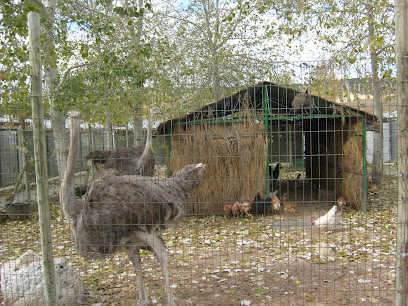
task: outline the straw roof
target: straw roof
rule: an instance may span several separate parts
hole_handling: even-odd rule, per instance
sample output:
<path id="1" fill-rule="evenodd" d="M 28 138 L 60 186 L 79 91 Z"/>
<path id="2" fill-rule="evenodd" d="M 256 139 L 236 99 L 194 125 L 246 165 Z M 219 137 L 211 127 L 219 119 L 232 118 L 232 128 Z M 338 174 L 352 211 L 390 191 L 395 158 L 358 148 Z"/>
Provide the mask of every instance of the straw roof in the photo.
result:
<path id="1" fill-rule="evenodd" d="M 249 95 L 249 103 L 248 108 L 260 112 L 264 110 L 265 93 L 267 93 L 269 101 L 269 112 L 274 115 L 285 117 L 296 116 L 300 115 L 293 112 L 292 106 L 292 102 L 294 98 L 299 92 L 291 88 L 282 86 L 266 81 L 265 81 L 243 89 L 231 95 L 223 98 L 218 101 L 210 103 L 189 113 L 187 113 L 179 117 L 173 118 L 163 122 L 158 126 L 156 134 L 161 135 L 171 134 L 172 128 L 177 125 L 197 121 L 209 121 L 217 118 L 221 118 L 241 111 L 243 107 L 241 104 L 244 96 Z M 375 122 L 375 117 L 357 106 L 348 105 L 327 100 L 322 97 L 311 95 L 319 111 L 319 115 L 344 115 L 344 114 L 363 117 L 370 123 Z"/>

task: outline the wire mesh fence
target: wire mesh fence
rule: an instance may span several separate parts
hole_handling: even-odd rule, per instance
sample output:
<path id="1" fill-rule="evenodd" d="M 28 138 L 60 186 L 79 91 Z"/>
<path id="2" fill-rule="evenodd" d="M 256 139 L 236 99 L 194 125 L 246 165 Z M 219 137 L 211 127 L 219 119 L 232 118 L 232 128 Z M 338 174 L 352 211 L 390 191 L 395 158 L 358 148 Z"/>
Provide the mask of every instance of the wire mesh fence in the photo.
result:
<path id="1" fill-rule="evenodd" d="M 158 83 L 142 86 L 143 75 L 132 70 L 102 71 L 79 69 L 67 76 L 52 100 L 63 115 L 72 109 L 80 113 L 70 113 L 62 139 L 56 139 L 51 131 L 52 114 L 46 111 L 48 174 L 53 252 L 57 263 L 55 272 L 58 296 L 68 296 L 64 303 L 90 305 L 128 305 L 140 299 L 156 305 L 171 300 L 170 290 L 177 305 L 267 305 L 330 304 L 339 305 L 390 304 L 395 301 L 395 247 L 396 243 L 397 163 L 391 153 L 386 156 L 380 185 L 372 182 L 372 135 L 380 130 L 388 132 L 383 152 L 397 152 L 395 138 L 396 103 L 393 79 L 381 81 L 384 114 L 383 123 L 372 113 L 372 89 L 368 77 L 340 70 L 337 80 L 324 78 L 314 84 L 301 85 L 318 64 L 291 63 L 292 83 L 258 81 L 222 88 L 191 86 L 170 88 Z M 32 129 L 30 112 L 18 107 L 11 95 L 2 99 L 3 125 L 0 135 L 2 220 L 0 235 L 1 285 L 1 302 L 6 305 L 16 300 L 27 305 L 44 304 L 35 297 L 43 295 L 36 279 L 41 260 L 27 251 L 41 254 L 40 237 L 33 172 L 23 165 L 32 164 Z M 58 158 L 68 160 L 67 171 L 74 170 L 71 176 L 58 176 Z M 69 150 L 60 149 L 63 141 L 70 143 Z M 184 167 L 195 163 L 195 172 Z M 199 170 L 201 162 L 206 165 L 202 174 Z M 143 275 L 138 264 L 139 251 Z M 156 106 L 161 112 L 152 115 Z M 74 147 L 79 148 L 75 157 Z"/>

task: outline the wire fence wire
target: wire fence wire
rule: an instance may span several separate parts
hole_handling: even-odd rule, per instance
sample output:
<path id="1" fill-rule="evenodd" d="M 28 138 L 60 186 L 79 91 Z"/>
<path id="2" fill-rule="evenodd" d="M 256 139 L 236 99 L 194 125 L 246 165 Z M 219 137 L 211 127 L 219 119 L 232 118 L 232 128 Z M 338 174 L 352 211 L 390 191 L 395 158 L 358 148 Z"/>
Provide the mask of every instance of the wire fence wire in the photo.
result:
<path id="1" fill-rule="evenodd" d="M 395 300 L 395 260 L 397 189 L 396 100 L 393 79 L 382 81 L 384 160 L 381 184 L 373 185 L 371 179 L 374 132 L 379 131 L 379 123 L 372 110 L 372 89 L 368 78 L 356 73 L 339 73 L 339 80 L 323 80 L 319 83 L 303 85 L 314 63 L 308 65 L 292 64 L 293 83 L 256 82 L 220 90 L 212 87 L 143 87 L 131 79 L 143 79 L 136 71 L 100 71 L 90 73 L 91 69 L 79 69 L 67 78 L 52 99 L 62 113 L 75 110 L 80 112 L 79 151 L 75 161 L 74 184 L 66 189 L 81 205 L 64 211 L 60 202 L 61 182 L 58 176 L 57 156 L 50 115 L 46 113 L 47 156 L 53 252 L 56 259 L 57 296 L 66 303 L 88 305 L 129 305 L 143 296 L 134 251 L 139 249 L 144 282 L 149 301 L 153 304 L 165 304 L 169 297 L 164 288 L 169 287 L 178 305 L 269 305 L 328 304 L 339 305 L 392 304 Z M 7 305 L 17 301 L 23 305 L 43 305 L 38 282 L 41 251 L 33 167 L 31 113 L 23 106 L 16 106 L 16 95 L 3 96 L 0 141 L 1 226 L 0 235 L 1 303 Z M 188 164 L 206 164 L 203 178 L 176 173 Z M 137 162 L 148 142 L 152 126 L 152 150 L 155 159 L 148 158 L 143 168 Z M 170 282 L 165 284 L 165 259 L 165 249 L 168 254 Z M 154 229 L 162 239 L 145 236 Z M 158 107 L 161 112 L 152 118 L 153 107 Z M 89 258 L 88 253 L 103 255 L 99 258 Z M 306 98 L 299 104 L 292 102 L 302 97 Z M 159 249 L 162 240 L 167 248 Z M 198 179 L 197 186 L 188 185 Z"/>

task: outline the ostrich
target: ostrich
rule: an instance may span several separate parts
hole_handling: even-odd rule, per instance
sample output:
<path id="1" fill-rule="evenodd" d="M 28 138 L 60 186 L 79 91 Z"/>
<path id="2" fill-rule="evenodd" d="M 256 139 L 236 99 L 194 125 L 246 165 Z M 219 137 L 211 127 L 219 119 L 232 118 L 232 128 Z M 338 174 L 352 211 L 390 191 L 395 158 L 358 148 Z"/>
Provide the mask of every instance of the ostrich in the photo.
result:
<path id="1" fill-rule="evenodd" d="M 150 110 L 147 131 L 147 138 L 145 146 L 127 147 L 119 148 L 112 151 L 108 150 L 96 150 L 89 153 L 86 157 L 90 162 L 95 164 L 100 163 L 105 163 L 108 170 L 112 168 L 117 170 L 122 174 L 135 175 L 153 176 L 154 172 L 155 162 L 154 155 L 151 149 L 152 147 L 152 127 L 154 116 L 160 113 L 160 108 L 154 107 Z"/>
<path id="2" fill-rule="evenodd" d="M 316 107 L 316 105 L 313 98 L 307 90 L 303 93 L 298 93 L 294 98 L 292 102 L 292 107 L 294 112 L 300 112 L 304 111 L 308 114 L 307 108 L 311 109 L 313 111 Z"/>
<path id="3" fill-rule="evenodd" d="M 148 305 L 148 299 L 142 276 L 141 264 L 139 253 L 141 249 L 153 251 L 161 264 L 167 300 L 167 305 L 175 305 L 171 292 L 168 265 L 168 257 L 166 247 L 160 233 L 169 227 L 173 227 L 182 220 L 185 213 L 184 203 L 193 189 L 198 185 L 204 174 L 205 164 L 190 164 L 175 174 L 173 178 L 157 178 L 133 175 L 122 175 L 115 169 L 104 170 L 99 177 L 91 182 L 85 195 L 79 200 L 75 198 L 74 187 L 74 177 L 75 165 L 78 155 L 78 149 L 80 118 L 79 112 L 70 111 L 67 119 L 70 132 L 70 142 L 66 173 L 61 184 L 60 199 L 64 215 L 69 224 L 71 236 L 78 253 L 86 257 L 94 258 L 111 255 L 120 252 L 126 252 L 136 270 L 139 290 L 139 297 L 141 305 Z"/>

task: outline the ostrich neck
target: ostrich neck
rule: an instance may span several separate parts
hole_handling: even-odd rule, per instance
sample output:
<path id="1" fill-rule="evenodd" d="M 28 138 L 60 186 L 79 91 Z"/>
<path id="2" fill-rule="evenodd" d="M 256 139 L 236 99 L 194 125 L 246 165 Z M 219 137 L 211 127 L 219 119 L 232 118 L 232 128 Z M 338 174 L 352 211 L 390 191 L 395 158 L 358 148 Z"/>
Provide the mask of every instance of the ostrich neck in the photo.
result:
<path id="1" fill-rule="evenodd" d="M 74 121 L 70 127 L 70 141 L 66 172 L 65 172 L 63 180 L 61 186 L 60 197 L 61 203 L 63 206 L 64 212 L 70 215 L 70 211 L 73 211 L 69 207 L 70 204 L 74 204 L 76 201 L 74 189 L 74 176 L 75 172 L 76 160 L 78 156 L 79 146 L 78 144 L 79 140 L 79 119 Z"/>
<path id="2" fill-rule="evenodd" d="M 153 118 L 154 116 L 151 112 L 149 115 L 147 131 L 147 138 L 144 150 L 139 160 L 139 166 L 141 166 L 146 163 L 143 162 L 148 158 L 149 153 L 151 149 L 152 143 L 152 132 Z"/>

